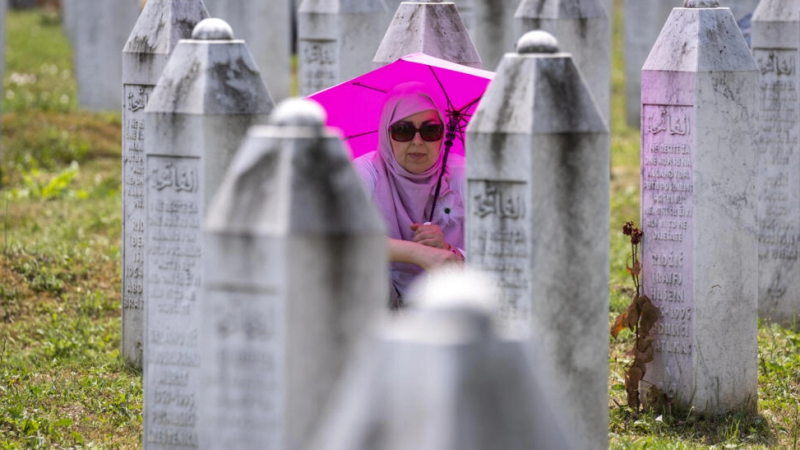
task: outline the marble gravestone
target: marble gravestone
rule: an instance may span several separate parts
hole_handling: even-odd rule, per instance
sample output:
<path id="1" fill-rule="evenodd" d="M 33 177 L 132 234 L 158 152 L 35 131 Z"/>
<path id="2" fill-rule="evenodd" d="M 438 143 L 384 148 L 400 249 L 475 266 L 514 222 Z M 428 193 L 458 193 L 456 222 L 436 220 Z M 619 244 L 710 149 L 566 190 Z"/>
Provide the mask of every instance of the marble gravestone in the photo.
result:
<path id="1" fill-rule="evenodd" d="M 277 106 L 268 126 L 252 128 L 231 165 L 206 217 L 205 228 L 207 251 L 200 337 L 203 381 L 200 417 L 201 440 L 208 448 L 304 450 L 350 354 L 385 306 L 388 298 L 388 260 L 384 224 L 365 192 L 337 133 L 324 127 L 325 111 L 315 102 L 292 98 Z"/>
<path id="2" fill-rule="evenodd" d="M 435 273 L 416 287 L 417 292 L 411 296 L 413 306 L 393 321 L 384 323 L 364 351 L 355 358 L 327 410 L 326 418 L 308 450 L 526 450 L 535 449 L 552 450 L 579 449 L 571 440 L 571 427 L 564 422 L 563 406 L 549 402 L 545 391 L 550 383 L 536 378 L 531 368 L 534 364 L 523 342 L 501 340 L 492 322 L 491 309 L 498 295 L 479 273 L 456 271 Z"/>
<path id="3" fill-rule="evenodd" d="M 497 310 L 506 334 L 518 338 L 541 337 L 539 362 L 534 369 L 540 378 L 557 381 L 547 389 L 563 407 L 581 449 L 607 449 L 608 419 L 608 322 L 609 194 L 610 142 L 608 127 L 570 53 L 559 53 L 556 38 L 543 31 L 532 31 L 520 38 L 516 52 L 505 55 L 467 130 L 467 173 L 466 252 L 470 266 L 492 275 L 502 290 Z"/>
<path id="4" fill-rule="evenodd" d="M 144 292 L 145 306 L 144 403 L 144 449 L 179 449 L 198 446 L 197 409 L 199 390 L 200 353 L 199 340 L 202 264 L 204 253 L 201 229 L 204 212 L 242 138 L 250 126 L 264 121 L 272 108 L 272 101 L 244 41 L 234 39 L 230 27 L 219 19 L 205 19 L 196 26 L 190 39 L 179 42 L 150 98 L 145 114 L 146 161 L 145 166 L 146 210 Z"/>
<path id="5" fill-rule="evenodd" d="M 120 88 L 122 81 L 122 51 L 140 13 L 139 0 L 111 0 L 93 1 L 79 0 L 69 5 L 75 9 L 76 21 L 73 39 L 74 53 L 74 63 L 78 89 L 78 100 L 81 108 L 96 111 L 120 111 L 122 107 Z"/>
<path id="6" fill-rule="evenodd" d="M 209 15 L 202 0 L 149 0 L 141 14 L 123 50 L 123 90 L 122 195 L 123 199 L 122 230 L 122 329 L 121 352 L 126 361 L 136 367 L 141 367 L 144 335 L 144 311 L 143 294 L 144 272 L 144 241 L 146 224 L 145 203 L 145 122 L 144 113 L 147 102 L 173 50 L 180 39 L 190 38 L 194 26 Z"/>
<path id="7" fill-rule="evenodd" d="M 77 8 L 76 3 L 80 0 L 60 0 L 61 2 L 60 11 L 62 24 L 62 28 L 70 43 L 74 45 L 74 39 L 76 31 L 78 17 L 77 14 Z"/>
<path id="8" fill-rule="evenodd" d="M 730 8 L 737 22 L 743 17 L 749 13 L 753 13 L 759 4 L 759 0 L 720 0 L 720 6 Z"/>
<path id="9" fill-rule="evenodd" d="M 298 66 L 299 92 L 301 96 L 309 95 L 361 75 L 372 70 L 371 59 L 375 54 L 389 24 L 390 16 L 383 0 L 305 0 L 300 6 L 298 12 Z"/>
<path id="10" fill-rule="evenodd" d="M 476 68 L 482 68 L 481 59 L 453 2 L 402 2 L 398 8 L 373 59 L 373 69 L 387 65 L 406 55 L 414 53 L 422 53 L 452 62 Z"/>
<path id="11" fill-rule="evenodd" d="M 800 246 L 800 164 L 800 53 L 800 3 L 795 0 L 763 0 L 753 16 L 751 32 L 753 53 L 760 70 L 758 92 L 759 135 L 757 145 L 759 188 L 759 312 L 762 317 L 786 324 L 794 324 L 800 315 L 800 263 L 797 258 Z"/>
<path id="12" fill-rule="evenodd" d="M 474 22 L 472 33 L 473 40 L 483 63 L 483 67 L 494 72 L 505 53 L 513 52 L 515 43 L 514 20 L 514 15 L 521 0 L 469 0 L 472 4 L 472 12 Z"/>
<path id="13" fill-rule="evenodd" d="M 269 88 L 274 100 L 279 101 L 289 97 L 291 88 L 291 13 L 289 0 L 204 0 L 212 17 L 221 18 L 230 24 L 238 38 L 246 42 L 262 75 L 264 82 Z"/>
<path id="14" fill-rule="evenodd" d="M 642 68 L 663 26 L 674 7 L 682 6 L 684 0 L 623 0 L 624 49 L 625 69 L 625 94 L 626 122 L 631 127 L 639 128 L 641 111 L 641 74 Z"/>
<path id="15" fill-rule="evenodd" d="M 730 10 L 717 7 L 717 0 L 686 0 L 687 7 L 674 9 L 646 62 L 642 74 L 641 173 L 641 221 L 644 234 L 641 255 L 644 292 L 662 313 L 654 328 L 655 360 L 648 364 L 644 381 L 640 385 L 641 398 L 652 385 L 671 398 L 676 408 L 693 408 L 699 413 L 713 414 L 757 408 L 757 235 L 756 149 L 754 142 L 757 131 L 756 110 L 757 66 Z"/>
<path id="16" fill-rule="evenodd" d="M 610 116 L 611 75 L 611 58 L 610 21 L 601 0 L 522 0 L 515 14 L 516 35 L 520 37 L 529 31 L 538 30 L 547 31 L 556 37 L 561 51 L 572 54 L 574 62 L 584 76 L 597 104 L 608 124 Z"/>

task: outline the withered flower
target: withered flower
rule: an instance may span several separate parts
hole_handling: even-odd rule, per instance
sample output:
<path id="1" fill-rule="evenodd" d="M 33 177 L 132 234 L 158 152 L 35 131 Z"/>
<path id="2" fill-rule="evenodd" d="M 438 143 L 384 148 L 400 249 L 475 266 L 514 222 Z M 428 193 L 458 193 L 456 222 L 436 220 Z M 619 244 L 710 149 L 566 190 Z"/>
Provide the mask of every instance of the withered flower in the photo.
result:
<path id="1" fill-rule="evenodd" d="M 633 245 L 637 245 L 641 243 L 643 235 L 643 232 L 638 228 L 634 228 L 631 232 L 631 242 Z"/>
<path id="2" fill-rule="evenodd" d="M 623 228 L 623 234 L 627 236 L 631 236 L 631 235 L 633 228 L 634 223 L 631 221 L 629 221 L 624 223 Z"/>

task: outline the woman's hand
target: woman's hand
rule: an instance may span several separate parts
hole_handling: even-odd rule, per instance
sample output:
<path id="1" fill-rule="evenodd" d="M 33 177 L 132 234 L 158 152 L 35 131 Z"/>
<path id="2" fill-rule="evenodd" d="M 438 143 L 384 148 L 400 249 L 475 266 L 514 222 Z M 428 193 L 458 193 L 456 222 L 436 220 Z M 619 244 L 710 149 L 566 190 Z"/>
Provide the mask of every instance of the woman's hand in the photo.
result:
<path id="1" fill-rule="evenodd" d="M 443 233 L 438 225 L 428 223 L 426 224 L 415 224 L 410 225 L 411 230 L 415 232 L 413 242 L 430 247 L 449 250 L 449 246 L 444 239 Z"/>
<path id="2" fill-rule="evenodd" d="M 451 251 L 427 246 L 412 242 L 387 238 L 389 249 L 390 262 L 400 262 L 416 264 L 427 271 L 443 265 L 452 264 L 464 264 L 460 256 L 455 254 Z"/>

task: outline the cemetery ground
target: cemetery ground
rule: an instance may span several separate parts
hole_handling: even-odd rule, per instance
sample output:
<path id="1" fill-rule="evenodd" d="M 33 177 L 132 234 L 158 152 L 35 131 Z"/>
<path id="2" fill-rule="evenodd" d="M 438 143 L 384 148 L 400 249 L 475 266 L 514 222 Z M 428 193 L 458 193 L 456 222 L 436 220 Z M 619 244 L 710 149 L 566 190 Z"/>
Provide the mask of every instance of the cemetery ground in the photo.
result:
<path id="1" fill-rule="evenodd" d="M 89 447 L 96 448 L 140 448 L 142 401 L 141 373 L 124 365 L 119 354 L 120 336 L 121 232 L 120 114 L 95 114 L 78 111 L 71 53 L 56 16 L 35 12 L 10 12 L 7 21 L 7 64 L 3 82 L 0 211 L 0 449 Z M 786 328 L 761 323 L 759 327 L 759 413 L 754 416 L 742 412 L 706 419 L 693 412 L 671 413 L 667 411 L 636 413 L 627 408 L 622 376 L 632 341 L 631 333 L 624 331 L 616 341 L 610 340 L 610 448 L 628 449 L 739 448 L 800 449 L 800 334 Z M 615 45 L 612 135 L 611 226 L 611 320 L 626 307 L 633 289 L 625 267 L 630 248 L 620 229 L 625 220 L 639 220 L 639 133 L 625 126 L 621 45 Z M 616 15 L 615 44 L 620 42 L 620 17 Z"/>

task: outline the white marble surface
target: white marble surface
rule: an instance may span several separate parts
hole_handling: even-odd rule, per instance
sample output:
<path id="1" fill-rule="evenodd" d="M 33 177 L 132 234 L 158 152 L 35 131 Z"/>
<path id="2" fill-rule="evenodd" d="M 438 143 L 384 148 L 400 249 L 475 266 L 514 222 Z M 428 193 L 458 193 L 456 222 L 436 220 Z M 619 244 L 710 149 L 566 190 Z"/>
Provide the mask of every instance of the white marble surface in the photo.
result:
<path id="1" fill-rule="evenodd" d="M 361 75 L 372 70 L 372 60 L 387 29 L 391 16 L 383 0 L 305 0 L 300 6 L 298 12 L 298 71 L 299 95 L 306 96 Z"/>
<path id="2" fill-rule="evenodd" d="M 123 50 L 123 88 L 122 193 L 123 202 L 122 209 L 122 329 L 121 352 L 127 362 L 136 367 L 141 367 L 144 342 L 144 301 L 142 291 L 144 279 L 144 254 L 142 248 L 146 225 L 145 202 L 145 172 L 144 109 L 171 54 L 180 39 L 190 38 L 194 26 L 208 15 L 202 0 L 150 0 L 141 14 Z"/>
<path id="3" fill-rule="evenodd" d="M 291 13 L 289 0 L 204 0 L 212 17 L 218 17 L 229 23 L 233 29 L 236 38 L 245 40 L 250 51 L 274 100 L 279 101 L 289 97 L 291 85 Z"/>
<path id="4" fill-rule="evenodd" d="M 204 230 L 208 247 L 204 287 L 206 293 L 202 317 L 203 397 L 200 421 L 208 448 L 303 450 L 318 424 L 319 417 L 351 352 L 388 303 L 388 260 L 383 223 L 350 163 L 349 155 L 335 131 L 323 129 L 324 113 L 304 115 L 302 100 L 291 100 L 278 106 L 269 126 L 251 128 L 208 212 Z"/>
<path id="5" fill-rule="evenodd" d="M 523 342 L 501 340 L 493 328 L 490 310 L 497 294 L 474 273 L 454 272 L 436 274 L 413 300 L 415 306 L 392 322 L 383 324 L 366 349 L 352 361 L 334 400 L 327 409 L 326 419 L 309 450 L 406 450 L 563 449 L 581 448 L 571 442 L 571 427 L 563 422 L 562 406 L 550 403 L 544 392 L 548 384 L 534 375 L 532 368 L 536 360 L 527 354 Z"/>
<path id="6" fill-rule="evenodd" d="M 534 347 L 540 356 L 534 370 L 537 377 L 553 381 L 544 388 L 557 404 L 562 405 L 580 449 L 607 449 L 608 438 L 608 345 L 609 171 L 610 163 L 608 126 L 569 53 L 507 53 L 468 128 L 467 159 L 468 198 L 472 199 L 466 215 L 466 249 L 469 265 L 493 276 L 503 292 L 497 310 L 505 334 L 519 338 L 538 337 Z M 541 50 L 553 49 L 553 45 L 542 45 Z"/>
<path id="7" fill-rule="evenodd" d="M 572 54 L 575 63 L 586 79 L 593 96 L 608 124 L 610 116 L 611 78 L 611 25 L 602 0 L 522 0 L 515 14 L 515 27 L 517 39 L 529 31 L 540 29 L 549 32 L 558 39 L 560 51 Z"/>
<path id="8" fill-rule="evenodd" d="M 504 54 L 514 51 L 516 40 L 514 29 L 514 14 L 519 4 L 519 0 L 470 0 L 472 4 L 472 9 L 471 13 L 474 21 L 472 36 L 479 54 L 483 62 L 483 67 L 488 70 L 495 71 Z"/>
<path id="9" fill-rule="evenodd" d="M 759 187 L 759 312 L 761 317 L 787 324 L 794 324 L 800 315 L 800 264 L 797 259 L 800 248 L 800 152 L 800 66 L 800 3 L 792 0 L 762 0 L 752 22 L 752 51 L 760 70 L 758 90 L 759 136 L 757 140 Z"/>
<path id="10" fill-rule="evenodd" d="M 94 111 L 120 111 L 122 107 L 121 95 L 119 90 L 122 83 L 122 61 L 121 52 L 137 20 L 140 11 L 138 0 L 115 0 L 91 1 L 84 0 L 74 2 L 75 13 L 75 31 L 73 39 L 75 73 L 78 87 L 79 107 Z"/>
<path id="11" fill-rule="evenodd" d="M 757 391 L 757 214 L 758 196 L 756 191 L 757 67 L 730 11 L 726 8 L 677 8 L 672 12 L 643 69 L 642 178 L 643 269 L 646 293 L 663 314 L 656 326 L 656 359 L 647 365 L 644 387 L 652 383 L 672 398 L 676 407 L 693 407 L 697 412 L 722 413 L 756 407 Z"/>
<path id="12" fill-rule="evenodd" d="M 199 347 L 202 264 L 205 258 L 201 229 L 204 213 L 247 129 L 252 125 L 264 121 L 272 108 L 272 102 L 254 62 L 243 41 L 231 40 L 220 34 L 213 40 L 183 40 L 177 46 L 150 98 L 145 114 L 146 165 L 145 170 L 147 224 L 143 250 L 146 256 L 144 278 L 145 320 L 144 391 L 144 449 L 178 449 L 200 445 L 197 419 L 200 386 L 199 377 L 201 352 Z M 210 23 L 208 18 L 197 27 Z"/>
<path id="13" fill-rule="evenodd" d="M 449 61 L 476 68 L 481 68 L 481 59 L 468 33 L 455 5 L 451 2 L 403 2 L 398 8 L 373 59 L 373 68 L 378 68 L 395 61 L 401 57 L 413 53 L 422 53 Z"/>

